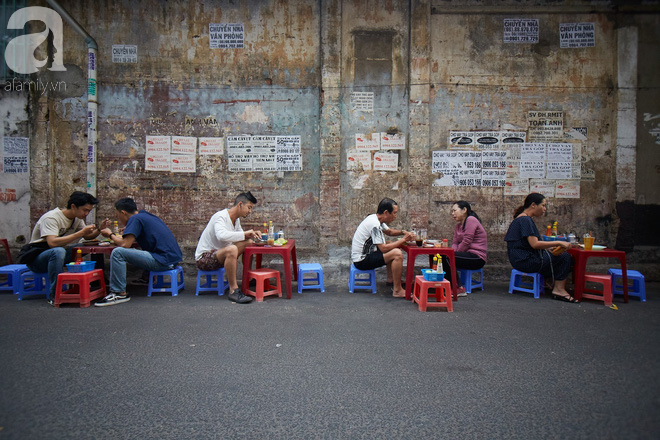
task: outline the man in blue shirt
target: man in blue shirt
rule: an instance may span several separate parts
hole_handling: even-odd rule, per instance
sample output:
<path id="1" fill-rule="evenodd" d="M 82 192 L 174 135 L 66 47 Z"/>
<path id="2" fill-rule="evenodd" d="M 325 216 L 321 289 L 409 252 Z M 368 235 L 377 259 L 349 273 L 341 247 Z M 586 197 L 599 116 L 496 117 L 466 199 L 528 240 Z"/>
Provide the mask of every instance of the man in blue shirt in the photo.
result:
<path id="1" fill-rule="evenodd" d="M 126 263 L 151 271 L 162 271 L 171 269 L 182 260 L 182 254 L 177 242 L 171 231 L 160 218 L 143 210 L 139 212 L 133 198 L 123 198 L 115 203 L 118 219 L 126 225 L 122 236 L 115 234 L 108 228 L 102 229 L 101 234 L 109 238 L 118 247 L 112 251 L 110 267 L 110 293 L 100 301 L 94 306 L 107 306 L 121 303 L 131 300 L 126 291 Z M 130 248 L 136 241 L 141 249 Z"/>

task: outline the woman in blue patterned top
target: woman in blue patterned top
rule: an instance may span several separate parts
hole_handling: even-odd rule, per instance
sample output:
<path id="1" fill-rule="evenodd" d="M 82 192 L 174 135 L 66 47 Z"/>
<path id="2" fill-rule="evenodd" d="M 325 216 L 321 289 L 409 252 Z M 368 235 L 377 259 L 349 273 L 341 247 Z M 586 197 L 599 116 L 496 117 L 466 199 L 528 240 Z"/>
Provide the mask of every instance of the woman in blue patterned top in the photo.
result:
<path id="1" fill-rule="evenodd" d="M 514 213 L 514 218 L 504 239 L 507 243 L 509 261 L 516 270 L 527 273 L 541 273 L 545 279 L 554 278 L 554 285 L 552 293 L 553 299 L 574 303 L 579 302 L 567 292 L 565 287 L 567 278 L 572 268 L 572 257 L 566 252 L 554 256 L 548 249 L 560 247 L 566 249 L 570 248 L 570 243 L 563 241 L 543 241 L 532 217 L 539 217 L 545 215 L 547 204 L 545 197 L 538 193 L 531 193 L 526 198 L 523 206 L 518 207 Z"/>

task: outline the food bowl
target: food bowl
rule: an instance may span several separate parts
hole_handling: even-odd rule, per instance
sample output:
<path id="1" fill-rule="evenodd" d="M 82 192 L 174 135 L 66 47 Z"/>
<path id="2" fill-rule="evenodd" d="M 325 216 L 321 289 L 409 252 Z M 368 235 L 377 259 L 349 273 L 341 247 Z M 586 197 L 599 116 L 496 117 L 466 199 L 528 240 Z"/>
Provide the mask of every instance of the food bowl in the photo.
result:
<path id="1" fill-rule="evenodd" d="M 94 261 L 83 261 L 82 263 L 78 264 L 70 263 L 66 264 L 67 270 L 70 272 L 74 273 L 87 272 L 93 270 L 95 267 L 96 262 Z"/>
<path id="2" fill-rule="evenodd" d="M 444 280 L 445 272 L 441 272 L 435 271 L 431 269 L 422 269 L 422 273 L 425 280 L 430 281 L 442 281 Z"/>

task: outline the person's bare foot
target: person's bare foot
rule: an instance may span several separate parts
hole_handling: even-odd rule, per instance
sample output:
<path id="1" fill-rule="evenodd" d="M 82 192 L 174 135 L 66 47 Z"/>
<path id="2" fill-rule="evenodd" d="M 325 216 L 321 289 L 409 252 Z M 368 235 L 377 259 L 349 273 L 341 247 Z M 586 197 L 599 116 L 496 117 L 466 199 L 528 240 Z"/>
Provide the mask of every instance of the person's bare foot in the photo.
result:
<path id="1" fill-rule="evenodd" d="M 392 295 L 397 298 L 405 297 L 405 289 L 398 290 L 400 291 L 393 290 Z"/>

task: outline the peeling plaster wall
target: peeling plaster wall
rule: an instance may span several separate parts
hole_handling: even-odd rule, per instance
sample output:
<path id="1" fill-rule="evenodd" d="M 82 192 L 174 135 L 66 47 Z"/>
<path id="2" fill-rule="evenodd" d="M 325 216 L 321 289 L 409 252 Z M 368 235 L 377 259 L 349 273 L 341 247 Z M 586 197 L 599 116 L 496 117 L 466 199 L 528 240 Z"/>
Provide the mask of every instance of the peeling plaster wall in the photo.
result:
<path id="1" fill-rule="evenodd" d="M 528 110 L 563 110 L 565 127 L 588 127 L 588 135 L 583 148 L 584 166 L 595 178 L 581 182 L 582 199 L 551 199 L 548 217 L 559 221 L 560 230 L 594 231 L 601 243 L 630 250 L 640 244 L 634 217 L 635 202 L 657 207 L 657 193 L 643 181 L 657 175 L 656 121 L 657 57 L 645 56 L 659 47 L 657 4 L 638 11 L 594 1 L 507 1 L 277 0 L 181 2 L 160 0 L 99 2 L 60 0 L 62 4 L 99 43 L 98 64 L 98 174 L 99 218 L 114 217 L 113 202 L 121 196 L 134 196 L 140 206 L 162 217 L 176 234 L 188 263 L 203 227 L 215 211 L 230 205 L 237 191 L 250 188 L 261 201 L 246 225 L 257 226 L 269 218 L 297 239 L 299 251 L 322 261 L 328 257 L 344 268 L 354 228 L 386 195 L 398 201 L 401 209 L 395 227 L 427 227 L 430 237 L 451 237 L 453 223 L 448 210 L 456 199 L 470 200 L 489 232 L 489 264 L 497 276 L 499 264 L 508 268 L 502 238 L 521 197 L 504 197 L 502 189 L 432 187 L 431 151 L 447 149 L 448 130 L 479 130 L 526 129 Z M 54 206 L 62 206 L 71 191 L 86 188 L 86 44 L 64 24 L 66 73 L 39 72 L 40 79 L 67 82 L 66 90 L 25 98 L 30 111 L 25 131 L 32 140 L 30 222 Z M 202 136 L 255 135 L 302 135 L 303 171 L 282 173 L 229 173 L 225 156 L 197 157 L 197 173 L 144 172 L 144 136 L 153 134 Z M 356 133 L 382 132 L 394 128 L 407 137 L 396 172 L 347 171 L 346 153 L 354 147 Z M 593 22 L 597 28 L 595 49 L 559 49 L 558 26 L 565 22 Z M 536 17 L 540 24 L 539 44 L 502 44 L 502 18 Z M 209 49 L 209 23 L 243 23 L 245 30 L 245 49 Z M 622 51 L 622 42 L 636 42 L 639 55 L 638 84 L 627 92 L 636 95 L 622 106 L 620 79 L 622 63 L 635 67 Z M 113 64 L 112 44 L 138 44 L 138 64 Z M 350 98 L 354 91 L 374 91 L 374 112 L 353 111 Z M 637 40 L 620 37 L 620 28 L 636 28 Z M 638 138 L 633 156 L 625 152 L 631 132 Z M 644 254 L 645 261 L 659 262 L 658 254 Z M 1 94 L 0 109 L 11 106 Z M 623 161 L 632 169 L 615 171 Z"/>

